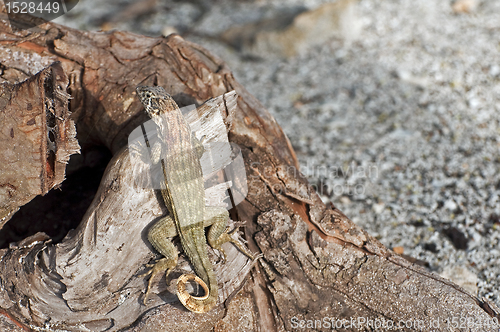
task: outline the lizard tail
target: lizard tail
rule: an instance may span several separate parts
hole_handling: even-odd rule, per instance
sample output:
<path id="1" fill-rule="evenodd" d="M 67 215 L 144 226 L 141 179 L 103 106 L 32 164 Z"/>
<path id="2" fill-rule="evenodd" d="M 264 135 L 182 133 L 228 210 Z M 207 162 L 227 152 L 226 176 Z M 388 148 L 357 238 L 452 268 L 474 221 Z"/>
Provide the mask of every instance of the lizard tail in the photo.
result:
<path id="1" fill-rule="evenodd" d="M 183 274 L 178 278 L 177 285 L 177 295 L 181 303 L 188 309 L 193 312 L 200 313 L 204 313 L 210 311 L 216 304 L 217 292 L 217 288 L 209 290 L 208 286 L 206 284 L 202 279 L 197 276 L 193 274 Z M 205 292 L 204 296 L 198 297 L 193 296 L 189 294 L 186 290 L 186 284 L 189 280 L 193 280 L 201 286 Z"/>

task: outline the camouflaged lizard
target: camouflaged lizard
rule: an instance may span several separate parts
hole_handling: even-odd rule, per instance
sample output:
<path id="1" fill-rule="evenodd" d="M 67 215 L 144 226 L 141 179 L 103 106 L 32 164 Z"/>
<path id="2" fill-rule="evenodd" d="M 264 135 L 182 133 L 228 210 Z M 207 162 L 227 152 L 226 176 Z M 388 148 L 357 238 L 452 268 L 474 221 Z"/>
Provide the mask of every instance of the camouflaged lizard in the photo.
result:
<path id="1" fill-rule="evenodd" d="M 189 310 L 199 313 L 208 312 L 217 304 L 218 288 L 216 277 L 207 252 L 207 240 L 211 247 L 220 251 L 226 256 L 221 246 L 224 242 L 232 242 L 245 254 L 253 259 L 253 255 L 240 243 L 232 238 L 226 230 L 229 213 L 225 208 L 205 206 L 205 189 L 200 158 L 204 150 L 200 141 L 193 135 L 189 126 L 176 103 L 162 87 L 151 87 L 139 86 L 136 90 L 145 110 L 157 126 L 159 140 L 151 148 L 151 158 L 153 163 L 161 162 L 165 186 L 161 191 L 169 215 L 159 220 L 148 232 L 148 240 L 164 257 L 156 262 L 150 271 L 142 276 L 151 274 L 144 300 L 144 304 L 150 292 L 153 278 L 166 270 L 166 278 L 177 264 L 178 253 L 171 239 L 178 235 L 183 249 L 187 255 L 197 275 L 185 274 L 177 280 L 177 295 L 182 304 Z M 194 280 L 204 289 L 205 295 L 197 298 L 186 291 L 186 282 L 190 280 Z M 206 226 L 211 226 L 207 236 L 204 230 Z"/>

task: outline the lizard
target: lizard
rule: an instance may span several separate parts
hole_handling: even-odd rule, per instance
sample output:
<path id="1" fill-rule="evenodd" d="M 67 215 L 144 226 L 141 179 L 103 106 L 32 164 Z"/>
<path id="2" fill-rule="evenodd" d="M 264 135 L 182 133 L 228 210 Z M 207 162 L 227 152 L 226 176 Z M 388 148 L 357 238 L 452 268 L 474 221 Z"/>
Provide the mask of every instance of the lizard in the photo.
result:
<path id="1" fill-rule="evenodd" d="M 208 256 L 207 243 L 222 253 L 225 261 L 227 256 L 221 247 L 223 243 L 230 242 L 251 259 L 256 259 L 245 246 L 230 236 L 226 229 L 230 213 L 223 207 L 205 206 L 205 189 L 200 158 L 204 150 L 202 143 L 194 136 L 190 127 L 173 98 L 161 87 L 138 86 L 136 89 L 138 96 L 148 115 L 156 124 L 159 138 L 151 148 L 151 160 L 154 164 L 161 162 L 164 184 L 160 191 L 169 214 L 158 221 L 149 229 L 147 237 L 152 246 L 165 257 L 158 260 L 144 276 L 151 274 L 143 301 L 144 305 L 150 293 L 152 282 L 155 276 L 165 272 L 166 279 L 177 264 L 178 252 L 172 241 L 172 237 L 179 236 L 183 250 L 190 260 L 196 274 L 183 274 L 177 280 L 177 295 L 180 301 L 188 310 L 198 313 L 208 312 L 217 304 L 218 286 L 214 270 Z M 186 283 L 192 279 L 203 288 L 205 295 L 196 297 L 186 292 Z M 207 236 L 203 229 L 211 225 Z"/>

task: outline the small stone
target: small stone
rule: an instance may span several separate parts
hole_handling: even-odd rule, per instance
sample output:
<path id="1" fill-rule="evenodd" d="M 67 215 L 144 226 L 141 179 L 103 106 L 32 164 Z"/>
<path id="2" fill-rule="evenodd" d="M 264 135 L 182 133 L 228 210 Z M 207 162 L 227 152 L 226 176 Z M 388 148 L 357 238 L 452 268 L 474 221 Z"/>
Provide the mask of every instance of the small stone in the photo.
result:
<path id="1" fill-rule="evenodd" d="M 320 198 L 323 203 L 326 204 L 330 203 L 331 201 L 329 197 L 330 196 L 323 195 L 319 195 Z"/>
<path id="2" fill-rule="evenodd" d="M 500 66 L 496 65 L 492 65 L 490 68 L 489 73 L 491 76 L 495 76 L 494 77 L 499 75 L 500 73 Z"/>
<path id="3" fill-rule="evenodd" d="M 400 255 L 404 253 L 404 247 L 400 246 L 397 246 L 392 249 L 396 254 Z"/>
<path id="4" fill-rule="evenodd" d="M 491 222 L 493 224 L 500 224 L 500 215 L 496 214 L 497 213 L 494 213 L 490 214 L 490 215 L 488 219 L 490 223 Z"/>
<path id="5" fill-rule="evenodd" d="M 476 98 L 472 98 L 468 100 L 468 104 L 470 108 L 475 109 L 479 107 L 480 103 L 480 101 Z"/>
<path id="6" fill-rule="evenodd" d="M 325 3 L 314 9 L 298 12 L 294 15 L 286 19 L 285 13 L 272 18 L 266 18 L 256 22 L 230 28 L 220 35 L 223 40 L 246 53 L 259 55 L 267 53 L 275 54 L 284 57 L 291 57 L 307 51 L 313 47 L 327 43 L 332 39 L 339 39 L 350 43 L 359 37 L 362 26 L 356 12 L 357 0 L 340 0 L 330 3 Z"/>
<path id="7" fill-rule="evenodd" d="M 347 205 L 351 204 L 351 199 L 350 201 L 349 197 L 345 196 L 341 196 L 343 197 L 339 197 L 341 198 L 339 199 L 342 204 Z"/>
<path id="8" fill-rule="evenodd" d="M 457 210 L 458 206 L 452 199 L 448 199 L 450 200 L 445 201 L 444 206 L 444 208 L 448 210 L 453 212 Z"/>
<path id="9" fill-rule="evenodd" d="M 435 243 L 426 243 L 423 245 L 423 249 L 427 251 L 429 251 L 433 253 L 437 253 L 438 252 L 437 247 Z"/>
<path id="10" fill-rule="evenodd" d="M 454 2 L 452 6 L 452 10 L 456 13 L 470 13 L 474 11 L 477 7 L 477 0 L 458 0 Z"/>
<path id="11" fill-rule="evenodd" d="M 177 29 L 175 27 L 171 26 L 165 26 L 162 30 L 162 35 L 166 37 L 167 36 L 174 33 L 178 33 Z"/>
<path id="12" fill-rule="evenodd" d="M 379 203 L 372 205 L 372 210 L 377 214 L 383 213 L 382 212 L 385 208 L 385 204 L 383 203 Z"/>
<path id="13" fill-rule="evenodd" d="M 114 29 L 114 24 L 111 22 L 104 22 L 100 27 L 101 31 L 105 32 Z"/>
<path id="14" fill-rule="evenodd" d="M 464 233 L 459 230 L 458 228 L 454 227 L 448 227 L 444 229 L 443 228 L 443 233 L 449 238 L 455 248 L 461 250 L 466 250 L 468 246 L 468 240 Z"/>
<path id="15" fill-rule="evenodd" d="M 423 89 L 429 85 L 428 79 L 424 77 L 419 77 L 414 75 L 410 72 L 408 71 L 400 70 L 395 73 L 397 77 L 401 79 L 401 80 L 414 85 L 418 87 L 419 88 Z"/>
<path id="16" fill-rule="evenodd" d="M 441 276 L 452 281 L 474 295 L 477 295 L 478 290 L 477 285 L 478 276 L 469 270 L 465 266 L 459 265 L 455 266 L 446 266 L 441 274 Z"/>

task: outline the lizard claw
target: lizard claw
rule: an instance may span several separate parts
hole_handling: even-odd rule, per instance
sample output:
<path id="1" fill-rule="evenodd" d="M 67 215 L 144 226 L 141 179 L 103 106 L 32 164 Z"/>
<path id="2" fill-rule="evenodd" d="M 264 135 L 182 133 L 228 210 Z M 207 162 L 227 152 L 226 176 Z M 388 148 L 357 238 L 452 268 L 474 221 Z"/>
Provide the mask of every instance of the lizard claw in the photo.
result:
<path id="1" fill-rule="evenodd" d="M 138 278 L 142 278 L 147 276 L 151 274 L 152 273 L 152 269 L 149 269 L 148 271 L 139 275 L 138 274 Z"/>
<path id="2" fill-rule="evenodd" d="M 265 256 L 263 255 L 265 254 L 261 253 L 259 254 L 258 254 L 253 257 L 253 261 L 255 262 L 259 259 Z"/>
<path id="3" fill-rule="evenodd" d="M 222 249 L 221 247 L 216 249 L 219 250 L 223 256 L 222 261 L 223 264 L 225 264 L 227 260 L 227 256 L 224 250 L 225 249 Z"/>
<path id="4" fill-rule="evenodd" d="M 155 266 L 158 261 L 157 259 L 155 262 L 156 263 L 148 263 L 143 265 L 148 268 L 149 268 L 149 270 L 137 276 L 140 278 L 145 277 L 151 274 L 152 274 L 153 270 L 152 268 Z"/>
<path id="5" fill-rule="evenodd" d="M 238 229 L 240 227 L 244 227 L 248 226 L 246 224 L 246 222 L 242 221 L 235 221 L 234 220 L 233 225 L 236 228 L 234 229 Z"/>
<path id="6" fill-rule="evenodd" d="M 228 234 L 229 235 L 231 236 L 233 234 L 237 231 L 238 231 L 239 227 L 235 227 L 235 228 L 229 231 Z"/>

